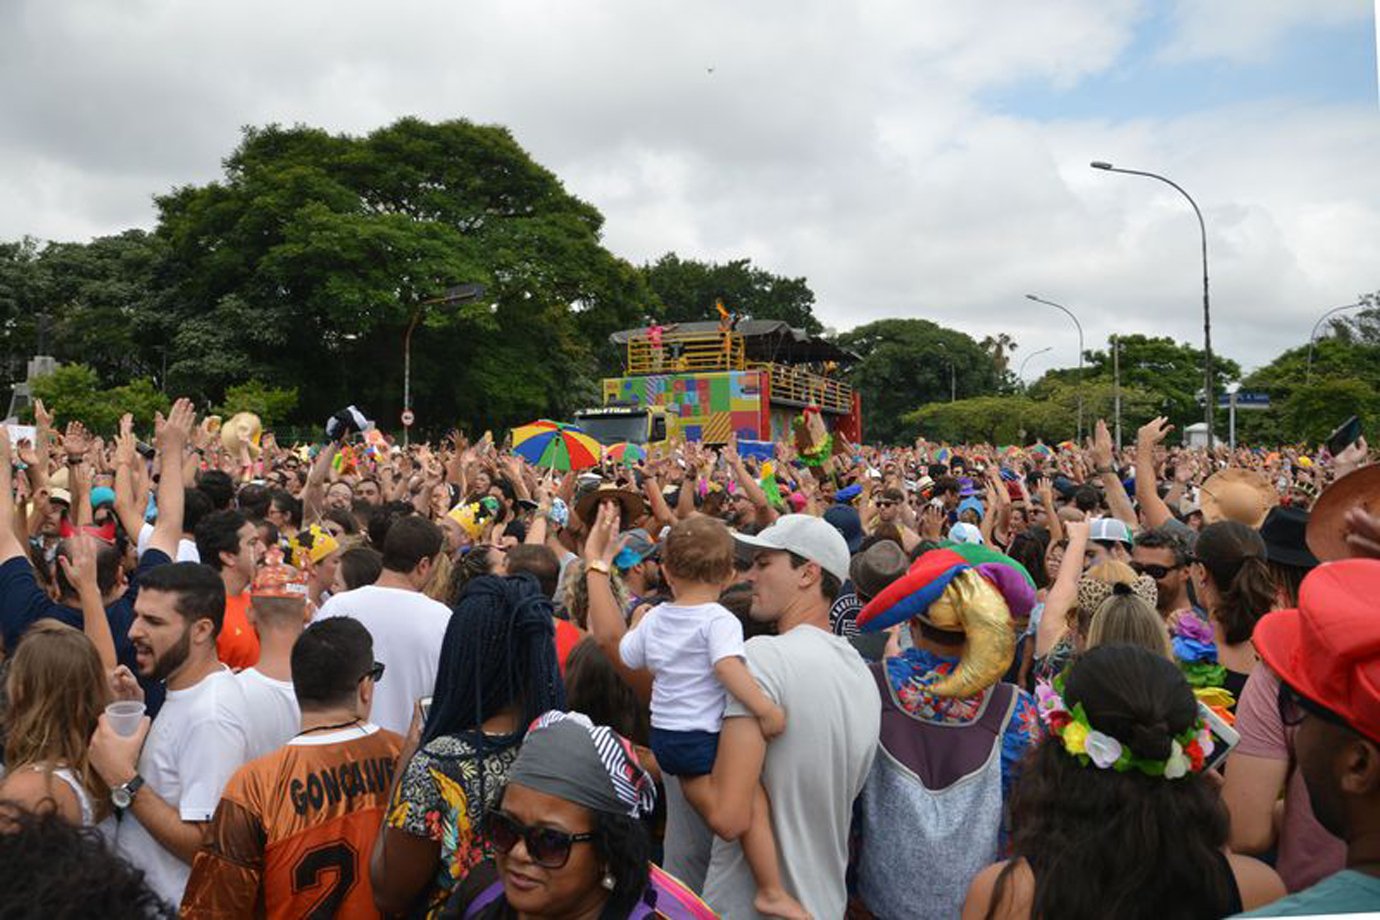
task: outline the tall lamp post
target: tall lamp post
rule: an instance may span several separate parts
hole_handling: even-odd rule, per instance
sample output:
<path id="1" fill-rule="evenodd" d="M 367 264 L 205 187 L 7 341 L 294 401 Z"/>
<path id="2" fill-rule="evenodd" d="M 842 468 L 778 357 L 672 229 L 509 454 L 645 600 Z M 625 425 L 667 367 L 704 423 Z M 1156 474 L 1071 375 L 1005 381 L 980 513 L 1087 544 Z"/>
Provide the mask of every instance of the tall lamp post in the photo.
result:
<path id="1" fill-rule="evenodd" d="M 1314 353 L 1315 342 L 1320 328 L 1325 320 L 1336 313 L 1351 309 L 1367 306 L 1367 304 L 1359 302 L 1349 304 L 1332 308 L 1320 316 L 1314 326 L 1310 335 L 1306 374 L 1306 380 L 1311 381 L 1311 375 Z"/>
<path id="2" fill-rule="evenodd" d="M 468 283 L 449 288 L 441 296 L 417 302 L 404 337 L 404 384 L 403 405 L 404 415 L 411 419 L 410 366 L 410 351 L 413 332 L 428 307 L 438 305 L 451 306 L 471 302 L 482 296 L 486 289 L 482 284 Z M 411 421 L 404 423 L 404 446 L 408 446 Z"/>
<path id="3" fill-rule="evenodd" d="M 1017 376 L 1024 382 L 1024 370 L 1029 361 L 1033 358 L 1041 354 L 1051 351 L 1053 347 L 1046 347 L 1030 353 L 1023 359 L 1020 365 Z"/>
<path id="4" fill-rule="evenodd" d="M 1156 179 L 1170 186 L 1180 193 L 1191 205 L 1200 226 L 1202 263 L 1204 333 L 1204 420 L 1207 426 L 1207 446 L 1210 452 L 1214 445 L 1213 414 L 1216 399 L 1213 384 L 1213 363 L 1211 339 L 1208 262 L 1205 224 L 1200 209 L 1192 197 L 1179 185 L 1167 177 L 1150 172 L 1116 167 L 1106 161 L 1092 161 L 1089 166 L 1096 169 Z"/>
<path id="5" fill-rule="evenodd" d="M 945 359 L 949 366 L 950 371 L 951 393 L 951 402 L 956 402 L 956 368 L 952 354 L 950 354 L 945 342 L 938 342 L 938 347 L 945 350 L 946 354 Z"/>
<path id="6" fill-rule="evenodd" d="M 1083 434 L 1084 404 L 1083 383 L 1084 339 L 1081 324 L 1073 312 L 1063 305 L 1037 296 L 1033 294 L 1027 293 L 1026 298 L 1055 308 L 1063 312 L 1073 321 L 1078 333 L 1078 398 L 1077 421 L 1077 441 L 1081 446 Z"/>

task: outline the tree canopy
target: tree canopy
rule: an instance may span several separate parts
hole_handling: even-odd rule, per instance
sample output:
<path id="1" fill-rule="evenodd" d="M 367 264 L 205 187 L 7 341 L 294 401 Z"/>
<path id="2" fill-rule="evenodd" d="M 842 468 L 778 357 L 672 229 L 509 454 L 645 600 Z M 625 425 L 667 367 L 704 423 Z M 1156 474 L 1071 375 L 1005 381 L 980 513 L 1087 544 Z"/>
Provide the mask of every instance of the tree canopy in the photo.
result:
<path id="1" fill-rule="evenodd" d="M 685 259 L 671 251 L 642 269 L 646 282 L 656 296 L 659 307 L 657 318 L 665 322 L 685 322 L 716 319 L 715 301 L 721 298 L 727 310 L 756 319 L 776 319 L 811 333 L 819 333 L 823 327 L 813 314 L 814 296 L 805 279 L 779 276 L 753 265 L 750 259 L 738 259 L 723 263 L 711 263 Z"/>

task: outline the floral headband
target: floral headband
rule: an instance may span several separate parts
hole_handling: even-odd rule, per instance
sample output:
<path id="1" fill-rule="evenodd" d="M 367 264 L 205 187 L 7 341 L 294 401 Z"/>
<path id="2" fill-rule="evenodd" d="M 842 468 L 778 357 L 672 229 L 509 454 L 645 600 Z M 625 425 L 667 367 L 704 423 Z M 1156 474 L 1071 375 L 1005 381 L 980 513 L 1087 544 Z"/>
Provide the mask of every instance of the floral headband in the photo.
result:
<path id="1" fill-rule="evenodd" d="M 1120 773 L 1135 769 L 1148 776 L 1178 779 L 1190 772 L 1202 772 L 1207 757 L 1213 752 L 1214 743 L 1201 714 L 1190 728 L 1173 738 L 1169 758 L 1156 760 L 1138 756 L 1116 739 L 1092 728 L 1081 703 L 1075 704 L 1072 710 L 1067 707 L 1062 695 L 1064 680 L 1061 673 L 1052 682 L 1042 681 L 1037 683 L 1035 695 L 1040 718 L 1052 735 L 1060 739 L 1066 752 L 1076 758 L 1084 767 L 1090 763 L 1099 769 L 1112 769 Z"/>

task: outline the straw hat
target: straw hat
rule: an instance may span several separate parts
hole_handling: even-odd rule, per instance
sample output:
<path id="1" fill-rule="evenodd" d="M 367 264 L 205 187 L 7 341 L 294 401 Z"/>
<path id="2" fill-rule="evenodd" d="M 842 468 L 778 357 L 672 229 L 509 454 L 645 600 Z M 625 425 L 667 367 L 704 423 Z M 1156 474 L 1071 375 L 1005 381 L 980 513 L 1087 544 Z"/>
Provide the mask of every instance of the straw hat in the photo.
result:
<path id="1" fill-rule="evenodd" d="M 258 416 L 249 412 L 242 412 L 235 415 L 221 427 L 220 432 L 223 447 L 233 455 L 238 453 L 241 437 L 247 441 L 251 459 L 257 459 L 261 451 L 260 442 L 262 434 L 262 424 Z"/>
<path id="2" fill-rule="evenodd" d="M 636 521 L 647 512 L 643 497 L 638 493 L 629 489 L 619 488 L 611 483 L 603 483 L 597 487 L 587 492 L 578 499 L 575 509 L 577 516 L 588 526 L 592 526 L 599 504 L 607 500 L 617 501 L 620 506 L 620 531 L 630 529 Z"/>
<path id="3" fill-rule="evenodd" d="M 1257 529 L 1262 525 L 1270 509 L 1278 503 L 1278 494 L 1269 481 L 1260 473 L 1240 467 L 1231 467 L 1215 474 L 1202 484 L 1200 502 L 1204 519 L 1208 524 L 1230 519 Z"/>
<path id="4" fill-rule="evenodd" d="M 1380 513 L 1380 465 L 1370 465 L 1358 469 L 1338 479 L 1325 489 L 1312 508 L 1307 526 L 1306 537 L 1308 547 L 1319 560 L 1328 561 L 1350 557 L 1354 554 L 1345 539 L 1348 532 L 1344 517 L 1349 509 L 1359 507 L 1373 514 Z"/>

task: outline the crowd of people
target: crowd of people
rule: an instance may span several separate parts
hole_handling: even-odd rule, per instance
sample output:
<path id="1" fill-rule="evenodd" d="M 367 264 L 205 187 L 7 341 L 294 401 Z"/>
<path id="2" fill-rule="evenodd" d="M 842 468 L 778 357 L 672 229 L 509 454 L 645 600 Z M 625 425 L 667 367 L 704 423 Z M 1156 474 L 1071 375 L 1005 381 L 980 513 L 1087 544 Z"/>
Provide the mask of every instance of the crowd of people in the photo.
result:
<path id="1" fill-rule="evenodd" d="M 128 416 L 110 441 L 38 407 L 31 441 L 0 429 L 0 639 L 3 643 L 0 910 L 4 916 L 746 918 L 1042 918 L 1283 916 L 1380 910 L 1380 616 L 1380 476 L 1363 438 L 1341 452 L 1170 447 L 1171 425 L 1155 418 L 1122 450 L 1099 421 L 1088 444 L 855 446 L 833 436 L 823 452 L 784 439 L 768 452 L 673 441 L 580 471 L 538 468 L 489 435 L 401 447 L 351 407 L 330 420 L 321 443 L 286 445 L 250 426 L 202 419 L 181 399 L 142 441 Z"/>

